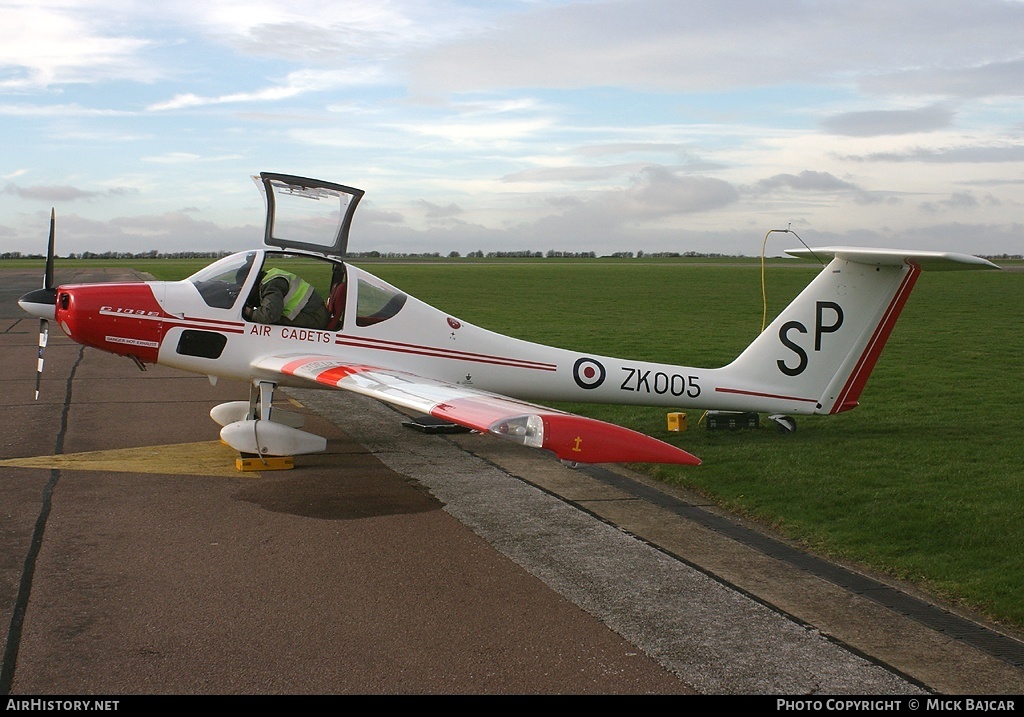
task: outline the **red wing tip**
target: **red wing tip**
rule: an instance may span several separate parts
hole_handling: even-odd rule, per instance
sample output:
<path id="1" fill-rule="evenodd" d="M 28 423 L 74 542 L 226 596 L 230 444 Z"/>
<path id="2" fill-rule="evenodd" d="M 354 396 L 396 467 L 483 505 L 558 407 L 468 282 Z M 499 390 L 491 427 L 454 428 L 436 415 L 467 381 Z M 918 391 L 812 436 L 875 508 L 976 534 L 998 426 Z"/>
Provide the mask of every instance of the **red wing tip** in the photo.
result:
<path id="1" fill-rule="evenodd" d="M 642 433 L 616 425 L 577 416 L 557 415 L 544 415 L 544 447 L 553 450 L 560 459 L 582 463 L 655 463 L 685 465 L 700 465 L 700 459 L 684 450 L 665 442 Z"/>

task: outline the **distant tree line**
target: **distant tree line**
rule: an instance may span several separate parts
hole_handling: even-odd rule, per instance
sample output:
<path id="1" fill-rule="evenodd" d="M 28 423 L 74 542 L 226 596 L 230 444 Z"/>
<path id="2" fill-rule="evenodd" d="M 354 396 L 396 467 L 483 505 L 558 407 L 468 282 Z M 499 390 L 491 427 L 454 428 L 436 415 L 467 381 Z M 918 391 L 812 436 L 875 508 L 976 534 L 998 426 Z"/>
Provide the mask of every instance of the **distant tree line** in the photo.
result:
<path id="1" fill-rule="evenodd" d="M 134 253 L 128 252 L 109 252 L 98 253 L 88 251 L 77 254 L 69 254 L 67 258 L 78 259 L 218 259 L 229 255 L 234 252 L 224 251 L 209 251 L 201 252 L 193 251 L 171 252 L 160 252 L 156 249 L 145 252 Z"/>
<path id="2" fill-rule="evenodd" d="M 234 252 L 223 251 L 207 252 L 184 251 L 180 252 L 160 252 L 156 250 L 138 253 L 106 251 L 101 253 L 88 251 L 78 253 L 71 253 L 67 254 L 67 259 L 98 259 L 103 260 L 116 259 L 120 260 L 143 259 L 218 259 L 229 255 Z M 37 253 L 27 254 L 20 252 L 1 252 L 0 259 L 45 259 L 45 255 Z"/>
<path id="3" fill-rule="evenodd" d="M 441 254 L 437 252 L 411 253 L 393 252 L 384 252 L 373 250 L 364 252 L 348 252 L 344 255 L 348 258 L 440 258 Z M 453 252 L 448 255 L 450 258 L 459 256 L 458 252 Z"/>
<path id="4" fill-rule="evenodd" d="M 570 251 L 549 250 L 545 253 L 530 250 L 485 252 L 478 250 L 465 254 L 466 258 L 600 258 L 637 259 L 648 258 L 719 258 L 733 256 L 719 253 L 689 252 L 665 252 L 625 251 L 602 255 L 589 251 L 574 252 Z M 88 251 L 68 254 L 69 259 L 127 260 L 138 259 L 218 259 L 230 255 L 230 251 L 202 251 L 160 252 L 156 250 L 136 253 L 107 251 L 101 253 Z M 372 250 L 363 252 L 348 252 L 346 258 L 441 258 L 441 252 L 406 253 L 402 252 L 384 252 Z M 44 255 L 37 253 L 28 254 L 16 252 L 0 252 L 0 260 L 15 259 L 45 259 Z M 1001 254 L 984 257 L 991 260 L 1024 260 L 1023 254 Z M 459 251 L 451 251 L 446 256 L 451 259 L 462 257 Z"/>

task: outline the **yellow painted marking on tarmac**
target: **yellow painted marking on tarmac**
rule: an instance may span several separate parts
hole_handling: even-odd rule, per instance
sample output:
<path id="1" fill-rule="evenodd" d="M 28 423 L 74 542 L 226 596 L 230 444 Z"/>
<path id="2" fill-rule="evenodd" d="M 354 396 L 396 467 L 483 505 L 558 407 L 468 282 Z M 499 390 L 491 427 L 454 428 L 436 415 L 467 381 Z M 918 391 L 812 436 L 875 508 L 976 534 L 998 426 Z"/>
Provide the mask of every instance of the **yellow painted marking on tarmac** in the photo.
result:
<path id="1" fill-rule="evenodd" d="M 142 447 L 46 456 L 29 457 L 0 460 L 0 466 L 46 469 L 79 470 L 157 474 L 192 475 L 219 477 L 239 477 L 241 473 L 234 467 L 238 452 L 217 441 L 202 442 Z"/>

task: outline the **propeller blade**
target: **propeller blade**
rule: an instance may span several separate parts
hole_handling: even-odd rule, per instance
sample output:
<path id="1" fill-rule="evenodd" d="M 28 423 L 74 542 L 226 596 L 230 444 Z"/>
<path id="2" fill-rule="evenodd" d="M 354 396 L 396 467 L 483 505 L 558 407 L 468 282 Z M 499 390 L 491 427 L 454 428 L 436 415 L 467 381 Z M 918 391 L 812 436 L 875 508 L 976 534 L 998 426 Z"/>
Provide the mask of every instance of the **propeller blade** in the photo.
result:
<path id="1" fill-rule="evenodd" d="M 55 216 L 55 209 L 51 208 L 51 212 L 48 244 L 47 257 L 43 284 L 43 288 L 48 289 L 53 289 L 54 277 Z"/>
<path id="2" fill-rule="evenodd" d="M 39 399 L 41 377 L 43 372 L 44 360 L 44 353 L 48 340 L 48 321 L 40 318 L 38 348 L 37 371 L 35 390 L 35 400 Z"/>
<path id="3" fill-rule="evenodd" d="M 30 292 L 19 299 L 19 305 L 28 312 L 40 316 L 38 346 L 37 371 L 35 386 L 35 400 L 39 400 L 41 379 L 44 366 L 44 354 L 48 341 L 48 316 L 55 315 L 56 303 L 56 289 L 54 285 L 55 225 L 55 209 L 51 209 L 47 254 L 42 289 Z"/>

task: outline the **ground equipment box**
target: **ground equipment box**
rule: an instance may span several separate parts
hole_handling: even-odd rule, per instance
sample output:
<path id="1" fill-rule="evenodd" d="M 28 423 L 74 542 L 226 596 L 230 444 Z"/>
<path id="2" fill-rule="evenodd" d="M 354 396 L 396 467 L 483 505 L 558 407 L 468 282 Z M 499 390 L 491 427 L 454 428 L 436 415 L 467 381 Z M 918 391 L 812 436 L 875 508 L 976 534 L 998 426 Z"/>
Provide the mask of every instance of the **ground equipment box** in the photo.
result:
<path id="1" fill-rule="evenodd" d="M 759 414 L 755 412 L 740 412 L 708 411 L 706 418 L 706 422 L 707 430 L 729 430 L 752 429 L 758 428 L 760 423 Z"/>
<path id="2" fill-rule="evenodd" d="M 667 430 L 673 432 L 680 432 L 688 430 L 687 414 L 682 412 L 672 412 L 667 414 Z"/>

